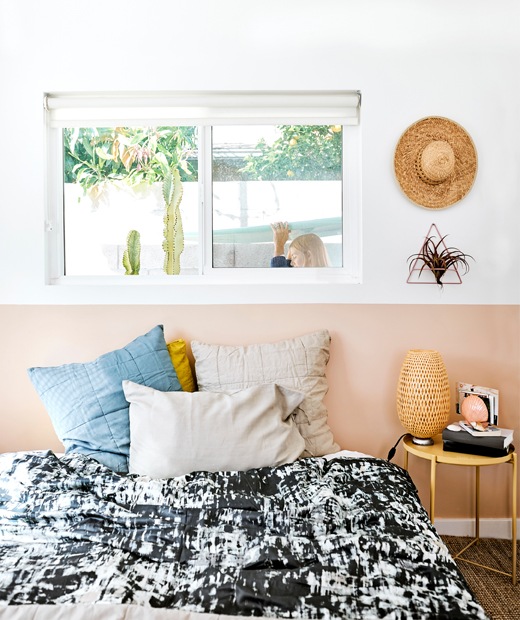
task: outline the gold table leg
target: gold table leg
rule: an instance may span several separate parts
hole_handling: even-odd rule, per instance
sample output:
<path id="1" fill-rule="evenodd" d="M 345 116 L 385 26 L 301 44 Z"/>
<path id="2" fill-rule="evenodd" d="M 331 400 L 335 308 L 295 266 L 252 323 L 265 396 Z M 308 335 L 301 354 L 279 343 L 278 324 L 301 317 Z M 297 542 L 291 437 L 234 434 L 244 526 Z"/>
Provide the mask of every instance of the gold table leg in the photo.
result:
<path id="1" fill-rule="evenodd" d="M 517 564 L 517 454 L 513 452 L 512 459 L 513 470 L 512 483 L 512 580 L 514 586 L 517 582 L 517 576 L 516 572 Z"/>
<path id="2" fill-rule="evenodd" d="M 480 466 L 476 466 L 476 497 L 475 534 L 475 538 L 452 558 L 458 559 L 482 568 L 504 575 L 511 577 L 513 585 L 517 584 L 517 485 L 517 454 L 513 452 L 511 462 L 513 467 L 512 484 L 512 510 L 511 514 L 512 526 L 512 530 L 511 534 L 512 540 L 512 572 L 508 573 L 467 559 L 460 556 L 479 540 L 479 511 L 480 489 Z"/>
<path id="3" fill-rule="evenodd" d="M 437 462 L 436 458 L 431 460 L 430 485 L 430 520 L 432 524 L 434 523 L 435 513 L 435 503 L 436 481 L 436 468 Z"/>
<path id="4" fill-rule="evenodd" d="M 476 466 L 475 481 L 475 537 L 478 541 L 479 538 L 480 524 L 480 514 L 479 510 L 480 502 L 480 466 Z"/>

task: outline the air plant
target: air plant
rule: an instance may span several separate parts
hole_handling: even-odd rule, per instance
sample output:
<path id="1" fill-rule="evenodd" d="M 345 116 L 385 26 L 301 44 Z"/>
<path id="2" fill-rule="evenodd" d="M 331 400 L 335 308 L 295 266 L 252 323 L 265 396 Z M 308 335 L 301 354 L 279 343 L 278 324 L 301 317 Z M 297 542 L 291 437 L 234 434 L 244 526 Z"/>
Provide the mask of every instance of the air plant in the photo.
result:
<path id="1" fill-rule="evenodd" d="M 430 269 L 434 276 L 437 283 L 442 289 L 443 286 L 442 279 L 448 269 L 453 269 L 462 268 L 465 275 L 470 269 L 468 259 L 475 260 L 471 255 L 463 253 L 461 250 L 453 247 L 447 247 L 444 241 L 447 235 L 441 237 L 437 244 L 434 240 L 435 234 L 426 238 L 419 253 L 412 255 L 408 258 L 410 274 L 418 263 L 423 263 L 419 270 L 419 277 L 425 268 Z"/>

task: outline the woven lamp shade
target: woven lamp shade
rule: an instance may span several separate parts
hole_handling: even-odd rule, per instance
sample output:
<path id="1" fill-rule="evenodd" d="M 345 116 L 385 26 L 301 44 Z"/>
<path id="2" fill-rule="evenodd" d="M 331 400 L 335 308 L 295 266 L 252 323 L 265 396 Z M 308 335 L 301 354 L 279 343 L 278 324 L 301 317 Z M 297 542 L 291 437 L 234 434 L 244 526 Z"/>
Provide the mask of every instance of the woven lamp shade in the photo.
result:
<path id="1" fill-rule="evenodd" d="M 402 425 L 413 437 L 413 442 L 425 445 L 433 443 L 431 438 L 442 431 L 448 423 L 450 404 L 450 390 L 447 372 L 441 356 L 436 350 L 409 350 L 405 358 L 400 373 L 397 391 L 397 410 L 399 419 Z"/>

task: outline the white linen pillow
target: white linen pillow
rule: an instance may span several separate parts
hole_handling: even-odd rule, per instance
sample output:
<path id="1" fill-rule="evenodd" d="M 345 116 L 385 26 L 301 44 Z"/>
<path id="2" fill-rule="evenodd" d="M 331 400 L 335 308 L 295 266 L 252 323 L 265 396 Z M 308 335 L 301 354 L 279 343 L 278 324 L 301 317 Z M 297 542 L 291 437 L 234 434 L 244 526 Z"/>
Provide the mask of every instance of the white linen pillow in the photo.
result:
<path id="1" fill-rule="evenodd" d="M 325 371 L 329 359 L 330 335 L 327 330 L 320 330 L 300 337 L 272 343 L 243 346 L 215 345 L 192 340 L 191 346 L 195 361 L 195 370 L 199 391 L 224 392 L 242 389 L 257 385 L 273 383 L 303 392 L 306 396 L 294 415 L 298 429 L 305 441 L 305 453 L 301 456 L 321 456 L 339 451 L 340 447 L 335 441 L 328 423 L 328 415 L 323 399 L 328 390 L 328 386 Z"/>
<path id="2" fill-rule="evenodd" d="M 129 472 L 156 478 L 175 477 L 195 471 L 232 471 L 279 465 L 297 460 L 306 447 L 297 429 L 291 414 L 304 398 L 304 394 L 274 384 L 258 386 L 233 393 L 185 392 L 164 392 L 128 381 L 123 381 L 123 390 L 129 403 L 130 429 L 130 445 Z"/>

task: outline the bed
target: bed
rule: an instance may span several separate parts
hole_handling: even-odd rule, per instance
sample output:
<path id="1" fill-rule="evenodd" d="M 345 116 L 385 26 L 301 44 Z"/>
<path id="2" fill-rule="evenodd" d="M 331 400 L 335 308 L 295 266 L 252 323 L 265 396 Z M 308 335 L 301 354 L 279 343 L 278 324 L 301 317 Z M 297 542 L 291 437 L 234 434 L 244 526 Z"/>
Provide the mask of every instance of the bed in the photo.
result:
<path id="1" fill-rule="evenodd" d="M 276 618 L 418 618 L 486 618 L 419 501 L 413 482 L 403 469 L 383 459 L 339 449 L 328 426 L 322 400 L 330 336 L 324 331 L 281 343 L 249 347 L 225 347 L 193 342 L 198 391 L 181 390 L 174 358 L 153 352 L 154 364 L 167 369 L 167 382 L 156 368 L 147 375 L 136 360 L 149 357 L 149 333 L 143 355 L 128 347 L 96 364 L 30 369 L 29 374 L 45 405 L 67 451 L 62 456 L 47 450 L 0 454 L 0 619 L 15 619 L 206 619 L 245 616 Z M 112 413 L 101 403 L 108 375 L 115 375 L 124 403 L 111 393 Z M 163 331 L 154 329 L 157 340 L 152 348 L 163 350 Z M 127 421 L 127 445 L 123 445 L 121 420 Z M 93 421 L 92 388 L 96 394 L 97 413 Z M 89 380 L 78 386 L 85 372 Z"/>

